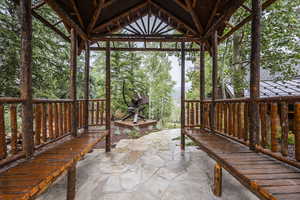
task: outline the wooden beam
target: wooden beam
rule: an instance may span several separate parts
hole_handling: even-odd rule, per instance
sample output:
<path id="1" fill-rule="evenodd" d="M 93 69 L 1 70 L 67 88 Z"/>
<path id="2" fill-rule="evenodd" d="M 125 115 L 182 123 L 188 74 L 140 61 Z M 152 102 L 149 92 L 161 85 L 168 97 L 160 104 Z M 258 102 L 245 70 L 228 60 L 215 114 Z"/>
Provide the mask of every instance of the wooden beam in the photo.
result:
<path id="1" fill-rule="evenodd" d="M 255 100 L 259 98 L 260 92 L 260 56 L 261 48 L 260 44 L 261 38 L 261 17 L 262 11 L 261 0 L 252 0 L 253 19 L 251 29 L 252 30 L 251 35 L 251 53 L 250 76 L 250 90 L 249 125 L 249 132 L 250 136 L 249 141 L 249 146 L 251 150 L 256 150 L 256 145 L 259 140 L 259 108 L 258 104 Z"/>
<path id="2" fill-rule="evenodd" d="M 76 32 L 82 39 L 87 40 L 88 40 L 88 36 L 83 30 L 70 16 L 62 7 L 64 7 L 56 0 L 45 0 L 45 1 L 59 16 L 67 25 L 75 29 Z"/>
<path id="3" fill-rule="evenodd" d="M 165 14 L 167 15 L 175 21 L 176 23 L 181 24 L 189 31 L 193 34 L 196 35 L 197 35 L 197 31 L 196 31 L 190 26 L 177 17 L 175 16 L 170 12 L 165 9 L 155 2 L 151 0 L 149 0 L 149 3 Z"/>
<path id="4" fill-rule="evenodd" d="M 106 117 L 106 131 L 108 132 L 106 138 L 106 152 L 110 152 L 111 150 L 111 73 L 110 54 L 110 43 L 108 40 L 106 43 L 106 77 L 105 86 L 106 104 L 106 113 L 105 111 Z"/>
<path id="5" fill-rule="evenodd" d="M 84 24 L 82 17 L 80 13 L 77 5 L 75 1 L 76 0 L 70 0 L 71 2 L 72 7 L 77 17 L 77 19 L 78 19 L 81 26 L 81 28 L 85 29 L 83 28 L 85 27 Z"/>
<path id="6" fill-rule="evenodd" d="M 231 36 L 234 32 L 238 30 L 242 27 L 247 23 L 251 21 L 253 17 L 253 15 L 251 14 L 239 23 L 227 33 L 223 36 L 221 38 L 219 42 L 220 43 L 224 41 Z M 268 8 L 270 6 L 278 0 L 267 0 L 263 3 L 262 8 L 262 10 L 264 10 Z"/>
<path id="7" fill-rule="evenodd" d="M 90 83 L 90 45 L 89 41 L 85 41 L 85 67 L 84 88 L 84 97 L 85 101 L 84 108 L 84 130 L 87 134 L 88 131 L 89 107 L 88 103 L 89 105 Z"/>
<path id="8" fill-rule="evenodd" d="M 251 13 L 252 13 L 252 9 L 251 9 L 245 5 L 242 5 L 242 9 L 243 8 L 247 11 Z"/>
<path id="9" fill-rule="evenodd" d="M 104 6 L 104 1 L 106 0 L 100 0 L 100 1 L 96 8 L 94 12 L 91 20 L 87 28 L 87 33 L 90 34 L 94 28 L 99 17 Z"/>
<path id="10" fill-rule="evenodd" d="M 205 29 L 207 30 L 211 25 L 216 14 L 220 4 L 221 0 L 217 0 L 217 1 L 212 11 L 206 27 Z"/>
<path id="11" fill-rule="evenodd" d="M 205 47 L 202 43 L 200 53 L 200 96 L 201 106 L 200 111 L 201 127 L 203 130 L 204 126 L 204 106 L 203 102 L 205 98 Z"/>
<path id="12" fill-rule="evenodd" d="M 147 0 L 146 2 L 145 2 L 138 4 L 135 6 L 129 9 L 123 13 L 113 18 L 102 24 L 98 26 L 93 29 L 93 33 L 94 31 L 95 33 L 101 31 L 101 30 L 106 28 L 108 26 L 115 23 L 121 19 L 122 18 L 128 17 L 126 16 L 133 12 L 136 12 L 141 9 L 147 6 L 148 4 Z"/>
<path id="13" fill-rule="evenodd" d="M 74 100 L 73 101 L 72 106 L 72 131 L 71 131 L 73 136 L 75 137 L 77 136 L 78 126 L 77 118 L 78 114 L 78 106 L 76 101 L 77 99 L 77 50 L 78 46 L 77 35 L 74 28 L 72 28 L 71 31 L 71 40 L 70 59 L 70 99 Z"/>
<path id="14" fill-rule="evenodd" d="M 46 1 L 42 0 L 41 1 L 32 6 L 32 10 L 37 9 L 43 6 L 44 4 L 45 6 L 45 2 Z"/>
<path id="15" fill-rule="evenodd" d="M 244 3 L 245 0 L 232 0 L 231 3 L 227 3 L 223 9 L 222 7 L 223 12 L 219 18 L 210 26 L 208 28 L 207 32 L 205 33 L 204 38 L 207 38 L 214 33 L 214 31 L 219 29 L 219 27 L 223 24 L 226 19 L 228 19 L 233 12 Z"/>
<path id="16" fill-rule="evenodd" d="M 115 47 L 117 48 L 111 48 L 111 51 L 153 51 L 170 52 L 179 52 L 182 50 L 179 48 L 137 48 L 133 47 L 125 48 L 119 48 Z M 104 51 L 107 49 L 104 47 L 91 47 L 90 50 L 93 51 Z M 191 49 L 183 49 L 187 52 L 198 52 L 201 50 L 198 48 L 195 48 Z"/>
<path id="17" fill-rule="evenodd" d="M 185 47 L 185 43 L 183 42 L 181 42 L 181 150 L 184 151 L 185 149 L 185 50 L 184 52 Z"/>
<path id="18" fill-rule="evenodd" d="M 188 5 L 188 9 L 190 14 L 191 14 L 193 20 L 199 33 L 199 34 L 203 34 L 204 33 L 204 29 L 197 14 L 194 9 L 192 5 L 192 4 L 191 0 L 185 0 L 187 5 Z"/>
<path id="19" fill-rule="evenodd" d="M 179 0 L 174 0 L 176 4 L 180 6 L 182 8 L 187 12 L 189 12 L 188 6 L 184 4 L 184 3 Z"/>
<path id="20" fill-rule="evenodd" d="M 65 199 L 70 200 L 74 200 L 76 195 L 76 162 L 70 167 L 72 168 L 68 169 L 67 178 L 67 198 Z"/>
<path id="21" fill-rule="evenodd" d="M 21 71 L 21 80 L 20 87 L 21 97 L 24 101 L 22 107 L 22 127 L 23 149 L 28 159 L 33 156 L 34 150 L 33 127 L 33 116 L 32 87 L 32 21 L 31 4 L 31 0 L 20 0 L 21 20 L 21 57 L 20 61 Z"/>
<path id="22" fill-rule="evenodd" d="M 215 101 L 217 97 L 217 90 L 218 84 L 217 86 L 218 80 L 218 34 L 216 30 L 212 39 L 212 63 L 212 100 L 210 114 L 210 122 L 211 130 L 214 131 L 215 131 L 216 109 L 216 105 Z"/>
<path id="23" fill-rule="evenodd" d="M 46 26 L 48 27 L 59 35 L 65 40 L 68 42 L 70 42 L 69 36 L 68 38 L 62 31 L 61 31 L 53 25 L 48 22 L 48 21 L 38 14 L 33 10 L 32 11 L 32 15 L 42 23 Z"/>

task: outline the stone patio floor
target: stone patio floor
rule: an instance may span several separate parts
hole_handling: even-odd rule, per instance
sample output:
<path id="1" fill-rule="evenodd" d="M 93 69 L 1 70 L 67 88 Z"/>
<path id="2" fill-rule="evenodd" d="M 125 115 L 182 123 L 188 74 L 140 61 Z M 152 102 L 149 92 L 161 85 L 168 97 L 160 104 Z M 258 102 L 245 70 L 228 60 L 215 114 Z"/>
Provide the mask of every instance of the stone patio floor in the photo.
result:
<path id="1" fill-rule="evenodd" d="M 180 150 L 178 137 L 180 134 L 180 129 L 173 129 L 153 133 L 134 140 L 121 140 L 113 151 L 107 154 L 102 150 L 96 149 L 91 153 L 86 155 L 85 159 L 79 162 L 77 166 L 77 189 L 76 200 L 213 200 L 217 199 L 232 200 L 253 200 L 259 199 L 244 187 L 223 169 L 223 193 L 221 198 L 218 198 L 213 195 L 211 189 L 213 173 L 214 161 L 207 156 L 207 154 L 193 146 L 188 146 L 184 154 Z M 66 200 L 66 176 L 62 176 L 59 180 L 39 197 L 38 200 Z"/>

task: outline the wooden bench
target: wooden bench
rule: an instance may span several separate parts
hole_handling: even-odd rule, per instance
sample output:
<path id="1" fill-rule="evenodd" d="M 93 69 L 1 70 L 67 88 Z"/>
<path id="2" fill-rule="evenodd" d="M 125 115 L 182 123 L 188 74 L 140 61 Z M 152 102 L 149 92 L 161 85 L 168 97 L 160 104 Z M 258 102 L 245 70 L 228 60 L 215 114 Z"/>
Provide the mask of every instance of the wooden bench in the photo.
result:
<path id="1" fill-rule="evenodd" d="M 88 131 L 90 132 L 77 138 L 73 138 L 35 156 L 30 160 L 21 163 L 14 167 L 8 169 L 0 174 L 0 200 L 25 200 L 34 199 L 39 194 L 45 190 L 61 175 L 65 172 L 68 172 L 67 200 L 73 200 L 75 197 L 76 169 L 76 164 L 84 155 L 92 150 L 93 146 L 106 136 L 107 131 L 97 132 Z"/>
<path id="2" fill-rule="evenodd" d="M 300 200 L 300 169 L 295 168 L 262 153 L 257 153 L 252 151 L 246 146 L 230 139 L 219 135 L 213 134 L 198 130 L 185 129 L 185 134 L 190 138 L 204 151 L 217 162 L 214 173 L 214 186 L 213 191 L 216 196 L 221 196 L 222 190 L 222 168 L 226 169 L 233 176 L 246 187 L 261 199 L 280 200 Z"/>

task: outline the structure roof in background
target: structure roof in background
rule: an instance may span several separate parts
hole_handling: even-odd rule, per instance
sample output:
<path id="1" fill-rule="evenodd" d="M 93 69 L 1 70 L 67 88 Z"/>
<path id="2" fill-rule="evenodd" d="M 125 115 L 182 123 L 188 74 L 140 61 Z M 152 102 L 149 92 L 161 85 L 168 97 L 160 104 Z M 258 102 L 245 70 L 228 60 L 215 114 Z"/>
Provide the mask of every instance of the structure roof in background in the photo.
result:
<path id="1" fill-rule="evenodd" d="M 288 96 L 300 96 L 300 76 L 298 76 L 293 79 L 288 81 L 284 81 L 266 80 L 262 80 L 260 83 L 260 97 L 269 97 Z M 231 95 L 229 96 L 233 96 L 234 93 L 233 88 L 231 85 L 227 84 L 226 86 L 227 92 Z M 245 90 L 245 97 L 249 97 L 251 95 L 250 94 L 249 90 Z"/>

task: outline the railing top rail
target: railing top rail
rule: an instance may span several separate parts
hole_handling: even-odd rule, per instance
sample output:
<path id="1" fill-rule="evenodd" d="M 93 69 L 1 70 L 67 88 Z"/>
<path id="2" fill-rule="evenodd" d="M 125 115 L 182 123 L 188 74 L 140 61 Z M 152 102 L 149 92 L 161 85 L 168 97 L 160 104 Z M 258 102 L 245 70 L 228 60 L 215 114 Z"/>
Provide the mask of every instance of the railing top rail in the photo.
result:
<path id="1" fill-rule="evenodd" d="M 70 103 L 74 101 L 71 99 L 33 99 L 33 103 Z"/>
<path id="2" fill-rule="evenodd" d="M 266 97 L 258 98 L 254 99 L 254 101 L 259 102 L 273 102 L 284 101 L 293 102 L 300 101 L 300 96 L 280 96 L 278 97 Z M 250 102 L 251 100 L 251 98 L 236 98 L 232 99 L 218 99 L 214 101 L 214 102 L 218 103 L 232 103 L 237 102 L 235 103 L 242 102 Z M 201 100 L 187 100 L 184 102 L 201 102 Z M 211 99 L 207 99 L 202 102 L 206 103 L 210 103 L 213 102 Z"/>
<path id="3" fill-rule="evenodd" d="M 6 97 L 0 97 L 0 103 L 2 104 L 6 103 L 6 104 L 21 103 L 25 100 L 20 98 Z"/>

